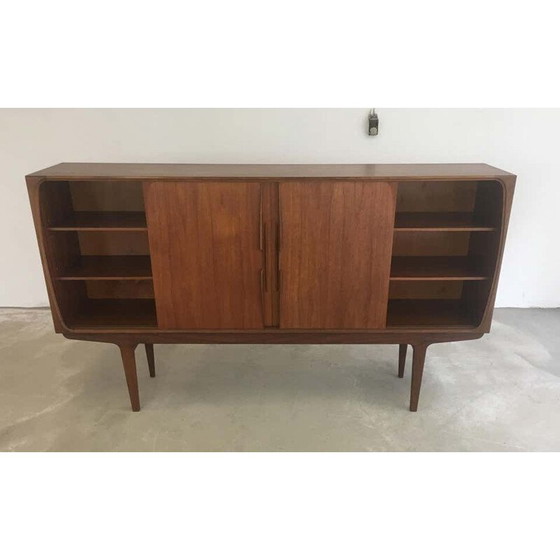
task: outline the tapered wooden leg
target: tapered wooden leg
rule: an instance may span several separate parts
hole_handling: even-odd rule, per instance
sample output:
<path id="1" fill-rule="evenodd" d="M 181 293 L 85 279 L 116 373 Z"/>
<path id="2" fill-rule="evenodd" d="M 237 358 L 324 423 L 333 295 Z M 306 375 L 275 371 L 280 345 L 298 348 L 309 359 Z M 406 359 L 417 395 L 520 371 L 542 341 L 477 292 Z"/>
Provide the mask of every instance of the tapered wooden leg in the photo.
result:
<path id="1" fill-rule="evenodd" d="M 400 344 L 399 347 L 399 354 L 398 373 L 398 377 L 403 379 L 404 375 L 404 371 L 406 359 L 407 349 L 407 344 Z"/>
<path id="2" fill-rule="evenodd" d="M 124 370 L 130 398 L 131 406 L 133 411 L 140 411 L 140 403 L 138 385 L 135 356 L 135 345 L 123 345 L 119 346 L 123 363 Z"/>
<path id="3" fill-rule="evenodd" d="M 147 359 L 150 376 L 151 377 L 155 377 L 155 361 L 153 344 L 145 344 L 145 348 Z"/>
<path id="4" fill-rule="evenodd" d="M 427 345 L 422 344 L 413 346 L 413 353 L 412 376 L 411 384 L 410 407 L 410 411 L 417 411 L 424 367 Z"/>

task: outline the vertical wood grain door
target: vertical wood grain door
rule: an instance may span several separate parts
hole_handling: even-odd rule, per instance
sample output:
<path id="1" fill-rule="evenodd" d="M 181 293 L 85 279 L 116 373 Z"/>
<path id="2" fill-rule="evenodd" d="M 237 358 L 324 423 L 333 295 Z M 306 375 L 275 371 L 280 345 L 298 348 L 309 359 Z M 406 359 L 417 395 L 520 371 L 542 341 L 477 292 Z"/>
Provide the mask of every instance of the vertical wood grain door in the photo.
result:
<path id="1" fill-rule="evenodd" d="M 261 270 L 263 266 L 263 254 L 261 250 L 261 187 L 259 183 L 225 182 L 160 182 L 144 183 L 144 193 L 158 322 L 159 329 L 255 329 L 263 327 L 263 315 L 261 285 Z"/>
<path id="2" fill-rule="evenodd" d="M 279 267 L 281 276 L 280 303 L 280 328 L 338 329 L 385 328 L 396 199 L 396 184 L 384 182 L 326 180 L 322 181 L 296 181 L 282 182 L 279 187 L 280 219 L 281 226 Z"/>

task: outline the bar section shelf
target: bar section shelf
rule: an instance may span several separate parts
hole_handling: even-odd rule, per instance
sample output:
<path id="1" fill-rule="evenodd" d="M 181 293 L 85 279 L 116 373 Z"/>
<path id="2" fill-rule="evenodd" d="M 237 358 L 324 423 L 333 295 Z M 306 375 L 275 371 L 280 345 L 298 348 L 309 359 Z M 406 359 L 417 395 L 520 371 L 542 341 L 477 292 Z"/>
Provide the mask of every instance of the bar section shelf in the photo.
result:
<path id="1" fill-rule="evenodd" d="M 477 325 L 470 313 L 464 300 L 422 300 L 408 299 L 404 300 L 390 300 L 388 305 L 387 328 L 449 328 L 471 328 Z"/>
<path id="2" fill-rule="evenodd" d="M 69 321 L 69 326 L 76 329 L 131 328 L 157 328 L 155 303 L 153 299 L 88 299 L 83 301 L 81 305 Z"/>
<path id="3" fill-rule="evenodd" d="M 495 231 L 496 227 L 484 223 L 471 212 L 397 212 L 396 216 L 394 229 L 397 231 Z"/>

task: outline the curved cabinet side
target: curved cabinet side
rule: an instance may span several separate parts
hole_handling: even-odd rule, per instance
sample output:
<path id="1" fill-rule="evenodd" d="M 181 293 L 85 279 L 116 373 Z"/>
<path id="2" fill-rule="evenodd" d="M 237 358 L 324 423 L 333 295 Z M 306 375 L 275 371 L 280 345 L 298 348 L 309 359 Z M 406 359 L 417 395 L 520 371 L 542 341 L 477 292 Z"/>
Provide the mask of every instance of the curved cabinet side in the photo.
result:
<path id="1" fill-rule="evenodd" d="M 512 175 L 503 179 L 495 180 L 501 185 L 502 191 L 502 199 L 501 220 L 498 247 L 495 260 L 495 264 L 493 272 L 492 281 L 485 309 L 479 328 L 481 331 L 486 333 L 490 331 L 495 302 L 502 262 L 511 210 L 516 179 L 516 176 Z"/>
<path id="2" fill-rule="evenodd" d="M 41 209 L 41 187 L 47 181 L 41 177 L 27 176 L 26 181 L 35 229 L 45 280 L 47 291 L 55 332 L 61 333 L 68 329 L 64 323 L 55 293 L 52 270 L 47 256 L 45 234 L 45 226 Z"/>

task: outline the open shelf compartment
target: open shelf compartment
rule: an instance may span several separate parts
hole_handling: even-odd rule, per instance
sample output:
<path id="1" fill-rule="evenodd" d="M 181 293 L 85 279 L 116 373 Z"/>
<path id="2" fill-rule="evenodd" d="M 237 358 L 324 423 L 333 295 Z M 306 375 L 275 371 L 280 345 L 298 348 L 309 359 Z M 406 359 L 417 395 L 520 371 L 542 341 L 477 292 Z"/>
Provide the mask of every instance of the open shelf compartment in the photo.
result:
<path id="1" fill-rule="evenodd" d="M 113 231 L 117 230 L 132 231 L 147 231 L 147 227 L 144 207 L 142 182 L 137 181 L 72 181 L 47 183 L 44 190 L 47 204 L 45 220 L 48 229 L 55 231 L 77 231 L 100 230 Z"/>
<path id="2" fill-rule="evenodd" d="M 93 329 L 122 328 L 157 328 L 157 322 L 155 304 L 154 299 L 84 299 L 71 316 L 67 319 L 67 323 L 70 328 Z"/>
<path id="3" fill-rule="evenodd" d="M 485 280 L 488 276 L 481 264 L 477 259 L 469 256 L 396 256 L 392 258 L 390 279 L 403 281 L 410 280 L 431 280 L 435 281 L 440 280 Z"/>
<path id="4" fill-rule="evenodd" d="M 143 280 L 152 280 L 152 275 L 150 257 L 146 255 L 102 256 L 84 256 L 82 255 L 66 269 L 62 273 L 58 278 L 62 280 L 78 280 L 82 279 L 95 280 L 124 280 L 128 279 Z"/>
<path id="5" fill-rule="evenodd" d="M 390 286 L 386 326 L 390 328 L 436 328 L 441 327 L 474 328 L 480 323 L 486 304 L 485 295 L 488 285 L 488 281 L 468 281 L 442 280 L 436 281 L 417 280 L 413 281 L 391 281 Z"/>
<path id="6" fill-rule="evenodd" d="M 402 231 L 494 231 L 497 226 L 483 222 L 483 218 L 476 215 L 472 212 L 397 212 L 395 220 L 395 230 Z"/>
<path id="7" fill-rule="evenodd" d="M 398 184 L 387 318 L 387 327 L 404 328 L 472 328 L 480 324 L 488 301 L 499 244 L 502 208 L 502 186 L 496 181 L 405 181 Z"/>
<path id="8" fill-rule="evenodd" d="M 139 181 L 62 181 L 44 183 L 41 190 L 43 219 L 48 256 L 53 273 L 56 296 L 65 323 L 71 328 L 113 329 L 118 328 L 156 328 L 157 323 L 142 185 Z"/>
<path id="9" fill-rule="evenodd" d="M 104 212 L 92 211 L 82 211 L 71 213 L 60 218 L 60 220 L 51 224 L 48 228 L 53 231 L 147 231 L 147 226 L 145 213 L 141 212 L 131 212 L 108 211 Z"/>
<path id="10" fill-rule="evenodd" d="M 463 300 L 442 300 L 406 299 L 404 300 L 390 300 L 388 306 L 387 327 L 425 328 L 440 327 L 472 328 L 477 326 L 477 322 L 470 309 L 467 302 Z"/>

